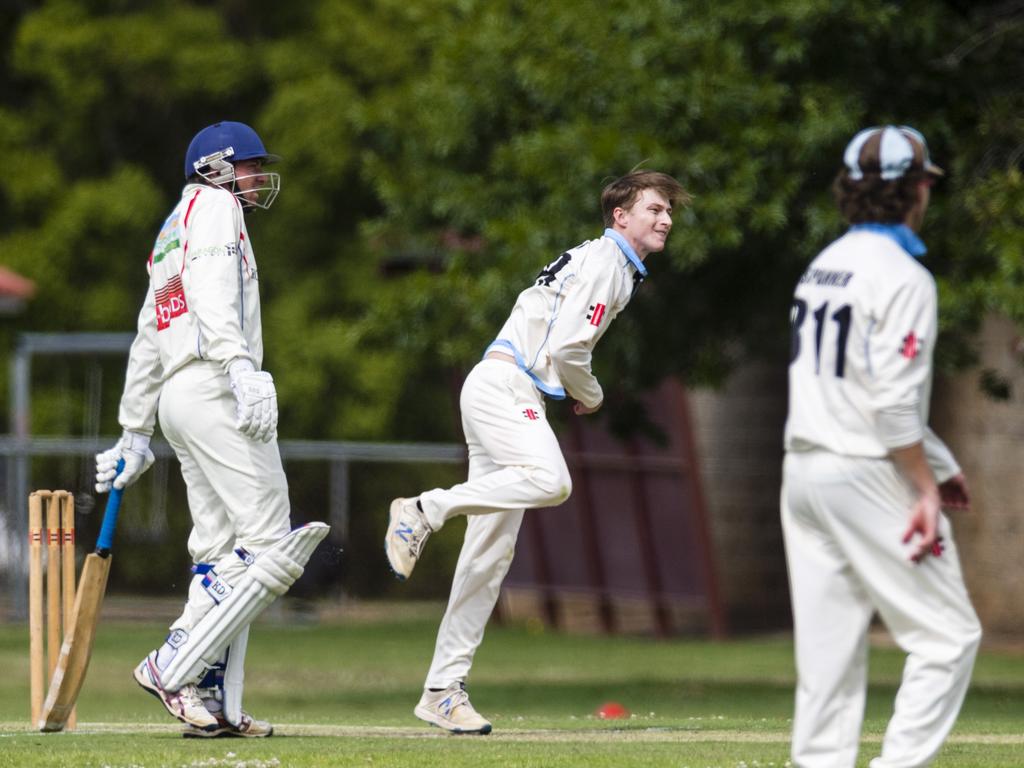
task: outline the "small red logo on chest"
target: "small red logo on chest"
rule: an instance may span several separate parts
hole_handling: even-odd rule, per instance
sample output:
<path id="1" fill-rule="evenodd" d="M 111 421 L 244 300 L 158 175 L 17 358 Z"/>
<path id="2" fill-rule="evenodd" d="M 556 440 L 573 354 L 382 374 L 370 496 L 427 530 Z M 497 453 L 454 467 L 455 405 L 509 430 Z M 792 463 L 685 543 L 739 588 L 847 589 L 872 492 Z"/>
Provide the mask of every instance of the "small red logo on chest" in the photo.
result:
<path id="1" fill-rule="evenodd" d="M 604 316 L 606 308 L 606 305 L 601 303 L 597 303 L 590 306 L 590 313 L 586 316 L 591 325 L 595 326 L 599 326 Z"/>
<path id="2" fill-rule="evenodd" d="M 528 409 L 523 410 L 523 415 L 529 420 L 536 420 L 540 417 L 537 411 L 531 408 L 526 408 Z"/>

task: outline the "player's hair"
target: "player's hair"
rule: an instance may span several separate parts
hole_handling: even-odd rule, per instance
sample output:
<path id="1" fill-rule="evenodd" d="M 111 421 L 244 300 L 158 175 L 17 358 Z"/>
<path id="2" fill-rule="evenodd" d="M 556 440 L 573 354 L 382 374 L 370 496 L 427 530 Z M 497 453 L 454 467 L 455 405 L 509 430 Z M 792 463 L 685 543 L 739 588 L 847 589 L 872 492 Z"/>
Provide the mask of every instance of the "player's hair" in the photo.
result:
<path id="1" fill-rule="evenodd" d="M 606 185 L 601 194 L 601 206 L 604 224 L 609 228 L 613 223 L 613 213 L 616 208 L 630 209 L 645 189 L 653 189 L 667 199 L 672 207 L 687 205 L 691 202 L 691 196 L 677 180 L 665 173 L 649 170 L 638 170 L 625 175 Z"/>
<path id="2" fill-rule="evenodd" d="M 857 180 L 851 179 L 847 169 L 843 168 L 836 177 L 831 187 L 838 209 L 848 224 L 869 223 L 903 223 L 918 199 L 917 187 L 922 181 L 933 178 L 923 171 L 911 171 L 896 180 L 883 180 L 878 172 L 865 171 L 862 178 Z"/>

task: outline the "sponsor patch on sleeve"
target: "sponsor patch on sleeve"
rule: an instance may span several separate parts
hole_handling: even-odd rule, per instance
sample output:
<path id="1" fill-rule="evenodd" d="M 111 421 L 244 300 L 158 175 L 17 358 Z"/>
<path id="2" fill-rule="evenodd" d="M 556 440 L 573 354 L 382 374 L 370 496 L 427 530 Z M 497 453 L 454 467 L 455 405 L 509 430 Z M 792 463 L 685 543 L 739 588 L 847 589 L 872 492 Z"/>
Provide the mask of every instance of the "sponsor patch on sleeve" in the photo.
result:
<path id="1" fill-rule="evenodd" d="M 906 358 L 911 360 L 917 357 L 921 350 L 923 339 L 915 334 L 914 331 L 910 331 L 903 339 L 900 349 L 900 354 Z"/>
<path id="2" fill-rule="evenodd" d="M 605 315 L 606 305 L 602 303 L 597 303 L 590 306 L 586 317 L 590 324 L 596 327 L 600 325 Z"/>

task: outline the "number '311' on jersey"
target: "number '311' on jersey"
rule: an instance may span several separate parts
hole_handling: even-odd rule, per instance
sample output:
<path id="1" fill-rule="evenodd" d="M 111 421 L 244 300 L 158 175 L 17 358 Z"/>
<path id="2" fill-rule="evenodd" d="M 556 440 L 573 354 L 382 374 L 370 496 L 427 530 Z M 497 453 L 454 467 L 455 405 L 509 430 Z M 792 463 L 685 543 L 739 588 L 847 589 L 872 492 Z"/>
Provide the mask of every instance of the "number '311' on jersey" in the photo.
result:
<path id="1" fill-rule="evenodd" d="M 873 231 L 851 231 L 828 246 L 816 257 L 798 281 L 791 306 L 791 342 L 789 376 L 789 412 L 784 442 L 788 451 L 824 449 L 844 455 L 882 458 L 894 448 L 907 446 L 925 438 L 932 378 L 932 359 L 937 329 L 937 301 L 935 281 L 929 272 L 891 238 Z"/>

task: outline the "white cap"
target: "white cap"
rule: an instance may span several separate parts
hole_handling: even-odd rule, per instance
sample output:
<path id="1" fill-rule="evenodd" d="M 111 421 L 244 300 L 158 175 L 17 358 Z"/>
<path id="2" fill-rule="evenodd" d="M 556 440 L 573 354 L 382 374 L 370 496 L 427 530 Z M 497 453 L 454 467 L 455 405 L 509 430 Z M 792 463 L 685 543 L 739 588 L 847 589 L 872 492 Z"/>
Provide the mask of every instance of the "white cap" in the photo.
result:
<path id="1" fill-rule="evenodd" d="M 911 170 L 921 170 L 935 176 L 944 176 L 944 171 L 930 161 L 927 145 L 922 133 L 908 126 L 890 126 L 862 129 L 848 144 L 844 153 L 844 162 L 850 179 L 861 180 L 865 173 L 879 173 L 882 179 L 888 181 L 900 178 Z"/>

